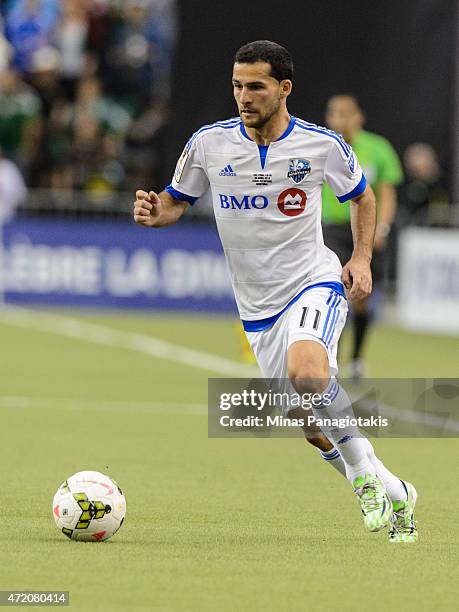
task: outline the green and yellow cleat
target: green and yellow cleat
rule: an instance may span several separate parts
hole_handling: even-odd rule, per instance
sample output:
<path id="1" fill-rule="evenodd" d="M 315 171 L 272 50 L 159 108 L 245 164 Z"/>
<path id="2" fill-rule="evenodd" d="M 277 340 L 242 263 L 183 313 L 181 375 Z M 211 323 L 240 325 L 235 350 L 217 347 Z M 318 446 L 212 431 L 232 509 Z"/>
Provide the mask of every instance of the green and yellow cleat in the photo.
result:
<path id="1" fill-rule="evenodd" d="M 387 526 L 392 516 L 392 503 L 389 498 L 382 482 L 378 477 L 370 474 L 365 474 L 364 476 L 360 476 L 353 481 L 353 487 L 359 503 L 364 519 L 365 527 L 372 532 L 376 532 Z"/>
<path id="2" fill-rule="evenodd" d="M 414 509 L 417 499 L 417 492 L 412 483 L 404 482 L 408 496 L 408 500 L 393 501 L 393 511 L 392 522 L 389 534 L 389 541 L 397 543 L 414 543 L 418 541 L 418 533 L 416 523 L 414 519 Z"/>

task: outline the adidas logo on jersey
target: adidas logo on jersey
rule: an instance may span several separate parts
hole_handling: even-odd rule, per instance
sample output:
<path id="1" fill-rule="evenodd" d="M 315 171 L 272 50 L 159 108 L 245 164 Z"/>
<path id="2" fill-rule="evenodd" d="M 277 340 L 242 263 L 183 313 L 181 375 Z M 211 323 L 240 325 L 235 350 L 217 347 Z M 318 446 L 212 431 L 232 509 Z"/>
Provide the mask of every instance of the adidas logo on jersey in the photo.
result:
<path id="1" fill-rule="evenodd" d="M 222 169 L 219 173 L 219 176 L 236 176 L 236 174 L 232 168 L 231 165 L 227 165 L 226 167 Z"/>

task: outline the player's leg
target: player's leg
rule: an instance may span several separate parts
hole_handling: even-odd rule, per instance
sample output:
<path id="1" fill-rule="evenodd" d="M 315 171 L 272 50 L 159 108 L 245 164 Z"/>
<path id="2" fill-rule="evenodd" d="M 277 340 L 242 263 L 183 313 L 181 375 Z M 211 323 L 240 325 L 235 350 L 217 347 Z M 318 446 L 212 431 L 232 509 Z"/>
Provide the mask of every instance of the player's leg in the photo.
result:
<path id="1" fill-rule="evenodd" d="M 296 393 L 287 377 L 287 363 L 289 328 L 289 318 L 286 312 L 272 327 L 258 332 L 246 332 L 247 340 L 260 368 L 263 378 L 273 384 L 277 381 L 282 388 L 281 391 L 289 393 Z M 305 433 L 307 440 L 324 454 L 336 455 L 341 467 L 344 465 L 339 454 L 333 445 L 319 428 L 309 427 Z M 298 419 L 304 418 L 304 410 L 297 414 Z M 295 419 L 295 412 L 290 410 L 289 416 Z M 287 415 L 289 406 L 282 410 Z M 346 469 L 340 467 L 344 476 Z"/>
<path id="2" fill-rule="evenodd" d="M 326 461 L 328 465 L 336 469 L 342 475 L 346 478 L 346 470 L 345 465 L 339 452 L 322 431 L 317 428 L 313 432 L 311 428 L 306 428 L 304 431 L 305 439 L 312 445 L 316 447 L 319 451 L 321 458 Z M 343 242 L 343 226 L 328 225 L 329 233 L 330 248 L 334 250 L 339 246 L 341 250 L 345 248 Z M 299 412 L 296 415 L 292 410 L 291 417 L 300 419 L 304 415 Z M 301 317 L 303 314 L 303 308 L 306 306 L 300 306 Z M 327 313 L 324 313 L 324 322 Z M 305 296 L 307 302 L 309 296 Z"/>
<path id="3" fill-rule="evenodd" d="M 391 526 L 389 533 L 389 540 L 392 542 L 404 542 L 409 543 L 416 542 L 418 538 L 418 533 L 414 517 L 414 510 L 417 500 L 417 492 L 414 486 L 410 482 L 400 479 L 387 469 L 385 466 L 375 454 L 373 446 L 368 439 L 365 439 L 367 454 L 374 467 L 379 478 L 383 481 L 393 506 L 393 514 Z"/>
<path id="4" fill-rule="evenodd" d="M 343 299 L 337 306 L 336 299 L 330 299 L 331 293 L 326 289 L 308 291 L 296 306 L 291 310 L 289 327 L 290 341 L 314 338 L 326 351 L 327 362 L 324 366 L 334 375 L 338 373 L 337 356 L 338 343 L 346 318 L 346 307 Z M 323 433 L 313 432 L 306 429 L 305 434 L 307 441 L 318 448 L 322 457 L 331 466 L 344 476 L 346 476 L 346 467 L 337 447 L 333 445 Z M 387 482 L 388 492 L 393 500 L 403 499 L 399 495 L 404 492 L 401 481 L 384 468 L 383 464 L 375 455 L 373 447 L 369 441 L 363 438 L 366 451 L 368 458 L 373 465 L 376 471 L 380 470 L 385 483 Z M 351 401 L 346 395 L 344 403 L 350 405 Z M 322 318 L 323 326 L 319 325 Z M 333 317 L 335 320 L 332 326 Z"/>
<path id="5" fill-rule="evenodd" d="M 381 480 L 377 477 L 375 468 L 368 458 L 365 441 L 360 432 L 351 426 L 337 427 L 333 425 L 336 419 L 353 418 L 352 405 L 347 394 L 332 375 L 336 372 L 336 343 L 344 324 L 347 311 L 347 302 L 337 293 L 324 288 L 309 290 L 295 305 L 289 314 L 289 332 L 287 365 L 289 378 L 296 391 L 301 395 L 321 394 L 323 402 L 311 408 L 317 419 L 330 419 L 331 426 L 321 427 L 325 435 L 339 451 L 345 467 L 347 477 L 356 492 L 364 517 L 365 524 L 371 531 L 377 531 L 387 524 L 392 514 L 391 504 Z"/>
<path id="6" fill-rule="evenodd" d="M 378 476 L 383 482 L 389 496 L 393 502 L 403 501 L 407 499 L 406 490 L 402 481 L 388 470 L 375 454 L 373 446 L 368 439 L 362 437 L 366 452 L 369 460 L 375 469 Z M 306 432 L 306 436 L 309 442 L 320 448 L 322 458 L 344 476 L 346 476 L 346 467 L 344 462 L 339 454 L 339 448 L 326 446 L 330 443 L 326 437 L 318 438 L 314 441 Z M 326 336 L 327 344 L 326 343 L 328 361 L 331 371 L 336 375 L 338 370 L 337 361 L 337 348 L 344 321 L 340 328 L 339 319 L 331 335 Z M 290 324 L 291 335 L 295 337 L 301 337 L 295 329 L 295 315 Z M 346 394 L 345 403 L 351 404 L 351 401 Z"/>
<path id="7" fill-rule="evenodd" d="M 376 472 L 383 482 L 392 501 L 404 501 L 408 498 L 408 494 L 406 484 L 400 479 L 387 469 L 381 461 L 376 455 L 372 443 L 366 438 L 364 438 L 365 448 L 369 459 L 375 468 Z"/>
<path id="8" fill-rule="evenodd" d="M 415 488 L 408 482 L 400 479 L 387 469 L 376 455 L 373 447 L 369 440 L 363 437 L 360 432 L 356 431 L 356 435 L 362 440 L 368 458 L 375 470 L 378 477 L 383 483 L 390 498 L 394 509 L 393 522 L 390 534 L 390 540 L 394 542 L 400 541 L 407 542 L 417 541 L 417 533 L 414 521 L 413 512 L 417 496 Z M 314 432 L 306 431 L 305 435 L 308 441 L 321 449 L 321 457 L 344 476 L 346 476 L 346 466 L 339 452 L 340 446 L 333 446 L 325 435 L 318 435 Z M 298 329 L 298 317 L 303 314 L 305 306 L 314 312 L 321 308 L 320 299 L 315 300 L 315 291 L 297 306 L 297 312 L 292 312 L 289 325 L 290 341 L 304 337 L 304 331 L 308 332 L 306 324 Z M 337 374 L 337 344 L 344 324 L 345 312 L 341 312 L 342 318 L 337 317 L 334 328 L 333 333 L 325 335 L 328 363 L 332 374 Z M 341 404 L 350 406 L 351 402 L 344 390 L 340 389 L 343 396 Z M 314 326 L 308 333 L 321 332 L 320 328 L 314 331 Z"/>
<path id="9" fill-rule="evenodd" d="M 304 433 L 306 441 L 317 448 L 322 459 L 327 462 L 327 464 L 336 469 L 342 476 L 346 477 L 346 470 L 344 462 L 339 452 L 321 430 L 313 433 L 309 427 L 304 429 Z M 293 413 L 291 417 L 300 419 L 302 416 L 299 411 L 298 414 Z"/>
<path id="10" fill-rule="evenodd" d="M 410 482 L 402 480 L 389 471 L 376 455 L 372 444 L 368 439 L 363 438 L 368 459 L 376 470 L 376 474 L 383 483 L 387 493 L 392 503 L 393 512 L 391 526 L 389 533 L 389 541 L 396 543 L 401 542 L 409 543 L 417 541 L 418 537 L 417 527 L 414 518 L 414 510 L 417 499 L 417 492 L 415 488 Z M 308 427 L 305 431 L 305 436 L 308 442 L 321 449 L 320 454 L 327 464 L 333 467 L 346 478 L 346 466 L 338 450 L 333 446 L 325 435 L 313 432 Z M 294 418 L 301 418 L 301 414 L 294 414 Z"/>
<path id="11" fill-rule="evenodd" d="M 335 379 L 330 379 L 328 356 L 325 347 L 316 341 L 311 339 L 297 340 L 290 345 L 288 351 L 288 376 L 297 393 L 301 395 L 315 395 L 324 397 L 324 404 L 312 409 L 313 413 L 318 419 L 329 418 L 337 418 L 351 408 L 348 398 L 344 395 Z M 363 438 L 355 437 L 353 429 L 328 427 L 323 431 L 332 444 L 338 448 L 346 467 L 348 479 L 352 482 L 358 477 L 367 474 L 375 475 L 376 471 L 368 458 Z M 326 405 L 328 397 L 333 397 L 330 407 Z"/>
<path id="12" fill-rule="evenodd" d="M 352 427 L 339 427 L 332 425 L 321 426 L 328 439 L 338 448 L 346 468 L 346 475 L 354 490 L 364 517 L 364 524 L 370 531 L 378 531 L 387 525 L 392 516 L 392 507 L 382 482 L 376 475 L 376 470 L 368 458 L 363 438 L 359 437 Z M 298 340 L 289 346 L 288 355 L 288 374 L 293 386 L 300 395 L 321 395 L 323 399 L 322 404 L 311 408 L 317 419 L 339 420 L 352 416 L 352 407 L 349 402 L 347 395 L 334 378 L 330 380 L 327 354 L 324 347 L 314 340 Z"/>
<path id="13" fill-rule="evenodd" d="M 376 471 L 376 475 L 382 480 L 392 504 L 393 513 L 389 536 L 389 541 L 396 543 L 401 542 L 409 543 L 418 541 L 418 533 L 416 523 L 414 519 L 414 511 L 417 499 L 417 492 L 415 488 L 410 482 L 401 479 L 391 473 L 376 455 L 372 443 L 367 439 L 363 437 L 368 458 Z M 314 434 L 308 429 L 304 435 L 310 443 L 319 448 L 321 457 L 346 478 L 346 467 L 339 452 L 330 442 L 324 434 Z M 301 418 L 299 413 L 295 418 Z"/>
<path id="14" fill-rule="evenodd" d="M 249 332 L 247 336 L 263 375 L 267 379 L 285 379 L 287 372 L 287 354 L 288 344 L 289 318 L 284 315 L 276 323 L 272 328 L 258 332 Z M 337 468 L 345 476 L 345 469 L 344 464 L 339 453 L 323 433 L 316 429 L 313 433 L 310 429 L 307 433 L 309 440 L 322 450 L 322 456 L 326 455 L 333 457 L 328 460 L 329 465 L 337 464 Z M 330 343 L 333 350 L 334 360 L 331 361 L 336 371 L 336 347 L 334 343 Z M 339 325 L 337 327 L 339 331 Z"/>
<path id="15" fill-rule="evenodd" d="M 259 332 L 248 332 L 247 337 L 263 376 L 267 380 L 279 380 L 281 385 L 288 375 L 288 360 L 290 360 L 290 352 L 288 348 L 292 313 L 295 318 L 301 310 L 299 303 L 303 304 L 305 297 L 295 305 L 277 321 L 273 327 Z M 309 378 L 314 379 L 316 383 L 324 383 L 325 388 L 328 384 L 329 374 L 329 366 L 326 352 L 320 345 L 314 342 L 308 342 L 311 352 L 315 353 L 311 360 L 302 360 L 314 366 L 314 371 L 309 371 Z M 342 461 L 333 444 L 319 428 L 309 428 L 305 433 L 309 441 L 320 449 L 324 453 L 330 453 L 343 465 Z M 358 459 L 363 461 L 369 472 L 374 472 L 363 448 L 358 454 Z M 322 302 L 325 303 L 330 290 L 320 289 L 319 307 L 323 309 Z M 346 446 L 361 446 L 360 439 L 346 442 Z M 344 324 L 346 305 L 341 305 L 342 324 Z M 324 312 L 318 318 L 325 321 L 327 306 L 325 306 Z M 295 418 L 294 411 L 290 411 L 289 416 Z M 296 389 L 289 384 L 289 388 L 293 393 Z M 356 464 L 355 456 L 350 462 Z M 304 417 L 304 411 L 298 417 Z M 342 468 L 342 472 L 344 475 L 346 469 Z"/>
<path id="16" fill-rule="evenodd" d="M 409 496 L 409 491 L 410 483 L 401 479 L 392 473 L 382 462 L 376 455 L 372 444 L 367 438 L 363 438 L 368 458 L 372 464 L 376 471 L 377 476 L 381 479 L 393 504 L 407 500 Z M 310 428 L 306 428 L 304 433 L 307 441 L 318 449 L 321 457 L 326 463 L 337 470 L 342 476 L 346 477 L 346 466 L 339 452 L 335 447 L 322 432 L 312 432 Z M 293 418 L 302 418 L 298 411 L 298 414 L 292 414 Z"/>

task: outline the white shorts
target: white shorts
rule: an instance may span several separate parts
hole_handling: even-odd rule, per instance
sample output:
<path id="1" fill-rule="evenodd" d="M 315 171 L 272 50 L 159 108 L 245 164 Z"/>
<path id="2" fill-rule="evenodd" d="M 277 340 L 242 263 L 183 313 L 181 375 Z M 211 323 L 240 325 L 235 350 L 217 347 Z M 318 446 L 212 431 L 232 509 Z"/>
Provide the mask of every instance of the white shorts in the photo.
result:
<path id="1" fill-rule="evenodd" d="M 337 362 L 337 350 L 338 342 L 346 320 L 348 308 L 346 299 L 332 289 L 324 287 L 317 287 L 306 291 L 302 296 L 283 313 L 273 326 L 265 330 L 254 332 L 246 332 L 248 340 L 262 373 L 263 378 L 270 379 L 287 379 L 287 352 L 290 345 L 297 341 L 304 340 L 311 340 L 317 342 L 323 346 L 327 352 L 330 371 L 330 376 L 336 376 L 338 371 Z"/>

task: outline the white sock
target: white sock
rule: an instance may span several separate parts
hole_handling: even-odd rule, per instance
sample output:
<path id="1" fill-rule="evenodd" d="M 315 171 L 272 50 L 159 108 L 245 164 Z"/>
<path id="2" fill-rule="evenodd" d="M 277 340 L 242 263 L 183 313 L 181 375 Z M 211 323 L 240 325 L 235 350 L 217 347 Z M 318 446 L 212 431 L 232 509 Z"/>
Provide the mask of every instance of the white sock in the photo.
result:
<path id="1" fill-rule="evenodd" d="M 403 481 L 390 472 L 376 456 L 372 445 L 368 439 L 363 438 L 365 444 L 367 455 L 376 470 L 377 475 L 382 481 L 390 498 L 392 501 L 407 500 L 408 496 L 406 487 Z"/>
<path id="2" fill-rule="evenodd" d="M 382 480 L 388 494 L 392 501 L 407 500 L 408 494 L 405 485 L 402 480 L 392 474 L 376 456 L 372 445 L 368 439 L 362 438 L 364 442 L 368 458 L 374 467 L 376 471 L 377 476 Z M 329 451 L 320 451 L 321 456 L 327 463 L 338 471 L 342 475 L 346 478 L 346 467 L 338 450 L 334 448 Z"/>
<path id="3" fill-rule="evenodd" d="M 357 477 L 366 474 L 376 475 L 376 470 L 367 455 L 366 446 L 357 429 L 352 427 L 342 428 L 330 426 L 324 426 L 320 428 L 338 450 L 345 465 L 346 475 L 347 479 L 352 483 Z M 323 405 L 320 407 L 313 407 L 314 416 L 319 419 L 332 419 L 349 417 L 353 417 L 352 404 L 346 392 L 333 377 L 323 395 L 326 395 L 329 399 L 330 405 Z"/>

